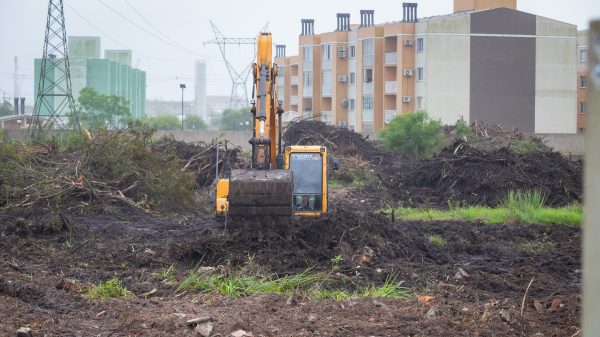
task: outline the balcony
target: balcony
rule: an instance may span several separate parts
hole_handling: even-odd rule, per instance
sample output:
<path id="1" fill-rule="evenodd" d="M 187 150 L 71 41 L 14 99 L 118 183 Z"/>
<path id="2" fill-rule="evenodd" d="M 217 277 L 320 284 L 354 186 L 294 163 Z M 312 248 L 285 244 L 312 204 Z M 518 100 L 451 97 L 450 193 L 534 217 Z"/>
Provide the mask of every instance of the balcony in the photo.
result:
<path id="1" fill-rule="evenodd" d="M 296 86 L 298 85 L 299 79 L 298 81 L 298 76 L 291 76 L 290 80 L 290 84 Z"/>
<path id="2" fill-rule="evenodd" d="M 397 82 L 395 81 L 386 81 L 385 84 L 385 94 L 396 94 L 397 90 Z"/>
<path id="3" fill-rule="evenodd" d="M 373 122 L 368 122 L 364 121 L 360 124 L 362 124 L 362 132 L 365 133 L 373 133 L 374 131 Z"/>
<path id="4" fill-rule="evenodd" d="M 298 105 L 299 101 L 299 97 L 296 95 L 290 97 L 290 105 Z"/>
<path id="5" fill-rule="evenodd" d="M 332 93 L 332 89 L 331 85 L 322 85 L 321 90 L 321 95 L 324 96 L 331 96 Z"/>
<path id="6" fill-rule="evenodd" d="M 397 53 L 395 52 L 391 52 L 393 53 L 385 53 L 385 65 L 390 65 L 394 66 L 397 65 Z"/>
<path id="7" fill-rule="evenodd" d="M 384 110 L 384 122 L 385 124 L 389 124 L 391 120 L 395 118 L 396 116 L 396 110 Z"/>
<path id="8" fill-rule="evenodd" d="M 322 60 L 322 70 L 331 70 L 332 68 L 332 60 L 330 59 L 328 60 Z"/>
<path id="9" fill-rule="evenodd" d="M 366 67 L 373 66 L 374 64 L 374 55 L 364 55 L 363 58 L 363 66 Z"/>
<path id="10" fill-rule="evenodd" d="M 362 90 L 363 94 L 372 94 L 373 92 L 373 82 L 369 82 L 367 83 L 363 83 L 363 87 Z"/>
<path id="11" fill-rule="evenodd" d="M 321 121 L 327 124 L 328 125 L 335 125 L 335 121 L 333 117 L 333 113 L 330 111 L 322 111 L 321 114 Z"/>
<path id="12" fill-rule="evenodd" d="M 303 97 L 312 97 L 313 91 L 313 87 L 311 86 L 309 87 L 304 87 L 303 90 Z"/>

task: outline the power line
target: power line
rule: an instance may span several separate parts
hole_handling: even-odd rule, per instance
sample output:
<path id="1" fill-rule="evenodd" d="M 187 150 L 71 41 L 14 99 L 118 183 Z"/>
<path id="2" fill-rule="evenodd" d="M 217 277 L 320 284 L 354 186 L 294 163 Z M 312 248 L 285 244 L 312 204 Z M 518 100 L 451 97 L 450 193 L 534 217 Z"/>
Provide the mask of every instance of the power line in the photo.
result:
<path id="1" fill-rule="evenodd" d="M 128 49 L 132 49 L 120 41 L 116 39 L 101 29 L 73 7 L 69 3 L 65 2 L 66 6 L 68 7 L 77 15 L 87 23 L 94 28 L 99 32 L 108 38 L 122 47 Z M 136 53 L 144 57 L 160 61 L 174 61 L 181 60 L 187 56 L 183 56 L 176 58 L 161 58 L 152 56 L 136 51 Z"/>
<path id="2" fill-rule="evenodd" d="M 155 38 L 180 50 L 198 57 L 198 56 L 202 56 L 201 55 L 193 51 L 186 48 L 181 47 L 176 44 L 164 39 L 149 31 L 116 10 L 107 4 L 102 0 L 97 0 L 99 2 L 119 16 L 139 29 L 151 36 Z"/>
<path id="3" fill-rule="evenodd" d="M 186 48 L 172 39 L 167 35 L 164 33 L 159 29 L 149 20 L 132 5 L 128 0 L 124 0 L 127 5 L 145 22 L 157 32 L 160 34 L 169 41 L 177 45 L 181 48 L 185 49 Z"/>

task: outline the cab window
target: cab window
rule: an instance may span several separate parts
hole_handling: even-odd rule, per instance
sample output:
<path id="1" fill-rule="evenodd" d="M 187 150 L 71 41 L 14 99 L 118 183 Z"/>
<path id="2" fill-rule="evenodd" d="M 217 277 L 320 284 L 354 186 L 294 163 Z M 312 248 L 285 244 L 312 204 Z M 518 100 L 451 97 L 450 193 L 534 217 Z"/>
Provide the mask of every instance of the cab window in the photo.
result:
<path id="1" fill-rule="evenodd" d="M 290 168 L 293 173 L 294 185 L 293 200 L 294 210 L 317 211 L 321 211 L 322 207 L 322 189 L 323 191 L 322 158 L 321 153 L 292 153 L 290 156 Z"/>

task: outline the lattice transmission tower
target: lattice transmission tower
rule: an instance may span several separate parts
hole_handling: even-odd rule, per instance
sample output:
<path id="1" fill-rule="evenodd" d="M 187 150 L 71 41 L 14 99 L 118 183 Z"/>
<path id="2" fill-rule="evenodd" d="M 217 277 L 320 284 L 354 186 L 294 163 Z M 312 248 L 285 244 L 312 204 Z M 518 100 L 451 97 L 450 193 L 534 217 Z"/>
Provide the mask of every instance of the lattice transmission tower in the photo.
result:
<path id="1" fill-rule="evenodd" d="M 31 137 L 35 138 L 50 129 L 63 129 L 72 128 L 79 132 L 80 127 L 72 93 L 66 33 L 63 4 L 63 0 L 49 0 L 43 54 L 40 65 L 39 81 L 30 130 Z"/>
<path id="2" fill-rule="evenodd" d="M 247 84 L 252 69 L 252 65 L 256 56 L 256 47 L 257 37 L 243 38 L 233 38 L 225 37 L 213 22 L 211 20 L 210 22 L 215 38 L 204 43 L 207 44 L 216 44 L 218 45 L 224 62 L 227 68 L 232 84 L 229 106 L 229 108 L 233 108 L 233 103 L 237 101 L 242 97 L 246 100 L 244 103 L 248 104 L 249 100 Z M 254 49 L 252 59 L 241 70 L 233 65 L 228 58 L 225 47 L 229 45 L 253 45 Z M 259 32 L 263 32 L 267 30 L 269 23 L 267 22 Z"/>

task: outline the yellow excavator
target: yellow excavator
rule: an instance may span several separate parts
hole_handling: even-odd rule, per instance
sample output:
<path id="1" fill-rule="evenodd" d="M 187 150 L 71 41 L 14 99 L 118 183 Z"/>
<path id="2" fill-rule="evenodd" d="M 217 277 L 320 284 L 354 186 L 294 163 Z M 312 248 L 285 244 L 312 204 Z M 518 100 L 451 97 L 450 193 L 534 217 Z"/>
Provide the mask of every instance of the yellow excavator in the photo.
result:
<path id="1" fill-rule="evenodd" d="M 272 216 L 297 216 L 316 217 L 328 212 L 328 159 L 326 146 L 286 146 L 282 152 L 282 116 L 284 112 L 278 99 L 276 81 L 279 69 L 272 59 L 272 33 L 260 33 L 257 42 L 257 59 L 253 66 L 253 88 L 251 113 L 253 117 L 253 136 L 249 141 L 252 146 L 252 154 L 250 166 L 246 169 L 232 169 L 229 177 L 217 179 L 214 204 L 217 218 L 240 217 L 244 218 Z"/>

